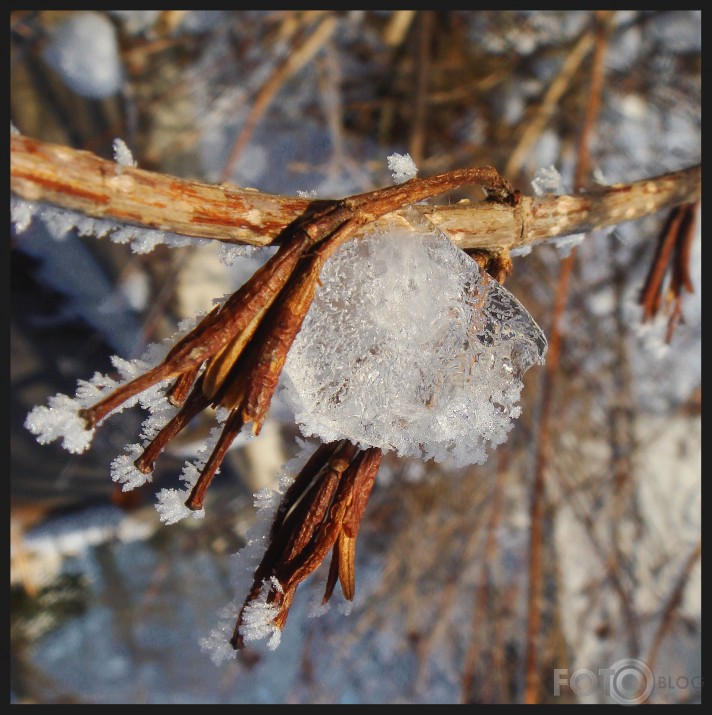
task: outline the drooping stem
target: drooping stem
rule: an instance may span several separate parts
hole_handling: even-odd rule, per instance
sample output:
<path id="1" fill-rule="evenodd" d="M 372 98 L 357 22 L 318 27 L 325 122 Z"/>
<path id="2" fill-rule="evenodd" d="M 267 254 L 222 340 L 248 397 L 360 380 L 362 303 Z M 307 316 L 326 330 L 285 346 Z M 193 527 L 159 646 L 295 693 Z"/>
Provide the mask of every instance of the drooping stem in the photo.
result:
<path id="1" fill-rule="evenodd" d="M 135 461 L 135 465 L 142 473 L 146 474 L 153 471 L 156 459 L 165 446 L 196 416 L 210 404 L 209 400 L 204 396 L 201 387 L 202 378 L 201 377 L 182 408 L 154 438 Z"/>
<path id="2" fill-rule="evenodd" d="M 200 510 L 203 506 L 205 495 L 230 446 L 242 429 L 243 422 L 238 412 L 233 412 L 228 418 L 218 440 L 205 465 L 185 504 L 191 510 Z"/>
<path id="3" fill-rule="evenodd" d="M 216 308 L 170 350 L 163 362 L 131 381 L 122 385 L 94 405 L 79 412 L 89 430 L 112 411 L 129 399 L 162 381 L 189 372 L 195 372 L 208 359 L 218 352 L 250 326 L 255 318 L 265 311 L 288 280 L 300 257 L 310 243 L 308 234 L 294 233 L 288 242 L 237 291 L 232 295 L 222 307 Z"/>

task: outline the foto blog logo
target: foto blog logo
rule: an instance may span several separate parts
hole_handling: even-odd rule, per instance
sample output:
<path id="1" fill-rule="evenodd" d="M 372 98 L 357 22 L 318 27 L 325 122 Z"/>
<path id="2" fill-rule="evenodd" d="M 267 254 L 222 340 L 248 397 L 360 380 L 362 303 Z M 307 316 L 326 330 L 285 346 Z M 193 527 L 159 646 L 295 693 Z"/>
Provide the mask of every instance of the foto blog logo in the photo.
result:
<path id="1" fill-rule="evenodd" d="M 568 669 L 554 669 L 554 696 L 560 696 L 561 686 L 568 686 L 578 697 L 583 697 L 597 693 L 601 693 L 621 705 L 633 705 L 645 703 L 655 690 L 655 677 L 649 666 L 642 660 L 631 658 L 616 661 L 608 668 L 599 669 L 595 672 L 586 668 L 575 669 L 570 675 Z"/>

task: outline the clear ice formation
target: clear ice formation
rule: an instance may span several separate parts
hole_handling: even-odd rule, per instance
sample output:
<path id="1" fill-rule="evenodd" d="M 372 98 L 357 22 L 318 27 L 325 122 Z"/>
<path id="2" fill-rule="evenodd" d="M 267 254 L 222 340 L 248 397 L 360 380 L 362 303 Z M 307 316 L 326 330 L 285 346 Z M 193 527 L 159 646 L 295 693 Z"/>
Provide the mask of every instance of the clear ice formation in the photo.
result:
<path id="1" fill-rule="evenodd" d="M 331 257 L 323 269 L 314 300 L 287 359 L 284 374 L 285 395 L 305 436 L 315 435 L 325 442 L 345 437 L 357 443 L 395 450 L 400 455 L 451 462 L 455 467 L 486 461 L 487 445 L 501 445 L 522 409 L 518 406 L 523 373 L 535 363 L 542 363 L 547 346 L 544 334 L 526 310 L 512 294 L 482 271 L 473 259 L 451 243 L 441 231 L 412 212 L 410 225 L 393 223 L 386 231 L 348 242 Z"/>

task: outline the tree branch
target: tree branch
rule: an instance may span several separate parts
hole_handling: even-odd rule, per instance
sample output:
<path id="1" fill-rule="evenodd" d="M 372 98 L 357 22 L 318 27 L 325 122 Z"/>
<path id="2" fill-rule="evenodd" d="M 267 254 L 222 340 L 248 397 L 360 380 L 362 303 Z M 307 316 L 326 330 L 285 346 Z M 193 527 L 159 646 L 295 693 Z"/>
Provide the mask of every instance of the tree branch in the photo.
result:
<path id="1" fill-rule="evenodd" d="M 38 141 L 24 136 L 11 134 L 11 190 L 25 200 L 46 202 L 99 218 L 229 243 L 269 246 L 295 218 L 327 205 L 324 201 L 274 195 L 228 184 L 211 185 L 117 164 L 88 152 Z M 520 247 L 555 237 L 584 232 L 636 219 L 672 206 L 697 200 L 701 193 L 701 164 L 629 184 L 617 184 L 577 195 L 525 197 L 515 206 L 489 201 L 438 206 L 419 205 L 414 207 L 443 231 L 459 248 L 498 251 Z M 400 210 L 375 221 L 380 224 L 394 218 L 406 219 Z"/>

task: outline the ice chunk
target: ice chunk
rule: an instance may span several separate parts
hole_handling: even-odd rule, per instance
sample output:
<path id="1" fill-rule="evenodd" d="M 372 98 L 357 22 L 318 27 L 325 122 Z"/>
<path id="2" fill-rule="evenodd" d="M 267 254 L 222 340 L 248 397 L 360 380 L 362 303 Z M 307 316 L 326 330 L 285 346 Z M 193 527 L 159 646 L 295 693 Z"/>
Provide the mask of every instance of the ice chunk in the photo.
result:
<path id="1" fill-rule="evenodd" d="M 62 77 L 66 84 L 78 94 L 93 99 L 99 99 L 111 96 L 120 89 L 123 79 L 123 72 L 116 33 L 113 25 L 107 17 L 96 12 L 87 11 L 77 13 L 54 29 L 49 43 L 44 51 L 44 58 Z"/>
<path id="2" fill-rule="evenodd" d="M 518 417 L 522 374 L 533 364 L 542 361 L 546 348 L 545 336 L 529 314 L 509 292 L 483 272 L 469 256 L 452 244 L 442 232 L 413 218 L 414 230 L 393 224 L 388 230 L 343 245 L 325 265 L 313 303 L 285 364 L 286 397 L 304 434 L 316 436 L 327 442 L 344 436 L 358 443 L 396 450 L 400 455 L 445 460 L 449 458 L 458 466 L 486 461 L 486 445 L 504 443 L 513 418 Z"/>

